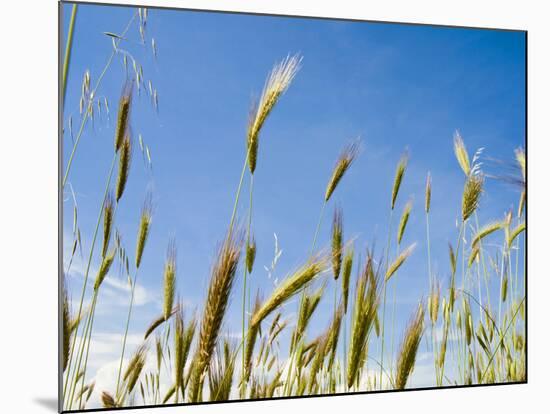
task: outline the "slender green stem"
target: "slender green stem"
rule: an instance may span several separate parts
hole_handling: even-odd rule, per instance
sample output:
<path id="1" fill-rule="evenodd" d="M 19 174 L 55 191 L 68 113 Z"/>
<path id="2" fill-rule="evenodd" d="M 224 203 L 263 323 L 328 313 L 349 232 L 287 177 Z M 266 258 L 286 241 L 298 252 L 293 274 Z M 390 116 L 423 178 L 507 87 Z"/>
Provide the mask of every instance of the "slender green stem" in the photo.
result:
<path id="1" fill-rule="evenodd" d="M 393 277 L 392 301 L 392 327 L 391 331 L 390 360 L 390 372 L 394 373 L 393 372 L 394 352 L 395 323 L 396 305 L 396 280 L 395 276 L 397 276 L 397 270 Z M 400 246 L 398 242 L 396 249 L 396 257 L 399 257 Z"/>
<path id="2" fill-rule="evenodd" d="M 74 29 L 77 12 L 78 4 L 73 4 L 71 14 L 67 36 L 64 57 L 62 77 L 62 89 L 63 107 L 66 93 L 66 85 L 68 70 L 69 69 L 73 37 Z"/>
<path id="3" fill-rule="evenodd" d="M 462 238 L 462 234 L 464 229 L 464 221 L 462 221 L 460 226 L 459 235 L 458 233 L 457 243 L 455 251 L 455 263 L 452 268 L 451 281 L 451 289 L 449 299 L 449 303 L 452 303 L 453 305 L 450 309 L 451 319 L 448 323 L 445 320 L 444 327 L 446 332 L 448 333 L 450 328 L 452 329 L 451 324 L 453 323 L 452 318 L 454 307 L 455 284 L 456 266 L 456 262 L 458 259 L 458 252 L 460 251 L 460 247 Z M 442 360 L 441 369 L 441 382 L 444 375 L 445 362 L 446 358 Z M 452 352 L 457 352 L 451 340 L 450 344 Z M 453 335 L 454 330 L 451 331 L 451 335 Z"/>
<path id="4" fill-rule="evenodd" d="M 504 338 L 513 322 L 514 319 L 521 308 L 522 305 L 525 300 L 525 297 L 523 297 L 517 308 L 514 313 L 512 318 L 508 324 L 505 330 L 500 337 L 500 339 L 499 343 L 496 348 L 492 353 L 492 354 L 482 375 L 480 381 L 479 379 L 479 383 L 482 383 L 485 376 L 490 367 L 493 360 L 496 354 L 504 342 Z"/>
<path id="5" fill-rule="evenodd" d="M 506 247 L 506 240 L 504 240 L 502 250 L 501 264 L 500 279 L 499 295 L 498 300 L 499 305 L 498 316 L 498 325 L 500 328 L 501 324 L 501 315 L 502 305 L 503 287 L 503 283 L 505 270 L 506 254 L 507 256 Z"/>
<path id="6" fill-rule="evenodd" d="M 117 156 L 118 154 L 114 153 L 105 188 L 102 202 L 92 239 L 92 243 L 90 248 L 90 252 L 87 263 L 79 305 L 79 309 L 77 315 L 77 321 L 79 321 L 76 326 L 74 335 L 76 339 L 72 342 L 70 354 L 69 363 L 67 368 L 66 381 L 64 385 L 63 396 L 65 398 L 67 389 L 67 385 L 69 381 L 75 347 L 77 335 L 80 327 L 80 323 L 84 298 L 87 286 L 88 279 L 96 241 L 99 228 L 104 211 L 105 204 L 110 186 L 111 181 Z"/>
<path id="7" fill-rule="evenodd" d="M 294 357 L 297 351 L 297 346 L 302 344 L 302 339 L 297 345 L 294 336 L 291 341 L 291 346 L 292 354 L 290 357 L 289 366 L 287 374 L 287 380 L 285 383 L 285 389 L 284 393 L 287 395 L 291 391 L 292 387 L 290 379 L 291 373 L 293 369 Z M 316 244 L 322 221 L 324 214 L 325 208 L 327 204 L 327 200 L 324 200 L 321 209 L 319 217 L 313 239 L 309 257 L 312 258 Z M 298 310 L 298 315 L 300 314 L 300 310 L 304 304 L 305 296 L 305 288 L 302 288 L 302 293 L 300 303 Z"/>
<path id="8" fill-rule="evenodd" d="M 137 268 L 135 277 L 132 286 L 130 300 L 129 308 L 126 322 L 121 355 L 120 359 L 118 372 L 117 379 L 116 391 L 115 395 L 118 396 L 120 383 L 121 374 L 124 357 L 127 338 L 131 316 L 133 308 L 135 289 L 136 284 L 137 284 L 139 268 Z"/>
<path id="9" fill-rule="evenodd" d="M 97 300 L 97 294 L 94 299 L 93 310 L 91 316 L 90 329 L 89 327 L 88 337 L 85 354 L 86 356 L 84 362 L 83 373 L 81 383 L 80 400 L 79 405 L 79 409 L 83 409 L 82 404 L 82 397 L 84 393 L 84 389 L 86 376 L 88 359 L 89 355 L 89 350 L 95 317 L 95 312 Z M 71 407 L 72 405 L 72 399 L 71 401 Z"/>
<path id="10" fill-rule="evenodd" d="M 324 214 L 324 211 L 328 201 L 324 201 L 322 205 L 320 214 L 312 243 L 312 245 L 310 251 L 310 258 L 313 256 L 317 240 L 321 225 Z"/>
<path id="11" fill-rule="evenodd" d="M 485 257 L 483 253 L 484 251 L 483 245 L 483 241 L 481 240 L 477 243 L 479 243 L 479 255 L 481 260 L 480 260 L 482 265 L 483 273 L 485 284 L 487 299 L 488 307 L 491 308 L 490 294 L 489 285 L 489 277 L 485 261 Z M 474 214 L 477 229 L 479 229 L 479 222 L 477 212 L 477 210 Z"/>
<path id="12" fill-rule="evenodd" d="M 431 267 L 431 258 L 430 227 L 429 214 L 430 213 L 426 212 L 426 233 L 428 269 L 428 291 L 431 295 L 432 286 L 435 290 L 435 277 L 433 277 Z M 431 325 L 431 338 L 432 352 L 434 360 L 434 368 L 436 375 L 436 382 L 437 380 L 437 373 L 438 369 L 436 347 L 434 328 L 434 324 L 432 320 Z"/>
<path id="13" fill-rule="evenodd" d="M 86 347 L 89 343 L 89 339 L 91 338 L 91 330 L 93 322 L 93 316 L 97 299 L 98 290 L 94 290 L 92 301 L 89 314 L 87 315 L 85 328 L 79 349 L 78 356 L 78 364 L 73 374 L 73 381 L 69 390 L 70 399 L 69 400 L 68 408 L 71 410 L 77 385 L 77 379 L 79 374 L 81 370 L 82 361 Z M 84 382 L 84 374 L 82 377 L 82 382 Z"/>
<path id="14" fill-rule="evenodd" d="M 347 380 L 346 382 L 347 374 L 347 316 L 345 313 L 343 316 L 343 342 L 342 340 L 343 346 L 343 382 L 345 385 L 347 391 Z"/>
<path id="15" fill-rule="evenodd" d="M 85 356 L 86 354 L 85 361 L 83 371 L 83 377 L 81 385 L 81 395 L 83 394 L 84 388 L 85 379 L 87 370 L 87 366 L 89 353 L 89 345 L 91 340 L 91 336 L 93 327 L 93 323 L 95 319 L 95 309 L 96 303 L 94 302 L 91 318 L 91 323 L 90 330 L 88 336 L 88 342 L 86 347 Z M 115 206 L 113 213 L 113 223 L 116 216 L 117 208 L 118 210 L 118 202 Z M 95 300 L 97 301 L 97 297 Z"/>
<path id="16" fill-rule="evenodd" d="M 233 229 L 234 223 L 235 218 L 241 191 L 245 173 L 249 158 L 250 154 L 250 149 L 249 149 L 245 158 L 242 169 L 237 190 L 234 202 L 233 210 L 232 213 L 229 226 L 229 233 L 231 233 Z"/>
<path id="17" fill-rule="evenodd" d="M 385 318 L 386 300 L 387 282 L 385 277 L 389 264 L 389 257 L 391 245 L 391 237 L 393 218 L 393 209 L 391 209 L 390 214 L 389 223 L 388 236 L 386 252 L 383 287 L 383 301 L 382 320 L 381 343 L 380 371 L 379 378 L 379 384 L 381 390 L 382 388 L 382 378 L 384 362 L 385 329 Z"/>
<path id="18" fill-rule="evenodd" d="M 427 245 L 428 267 L 428 289 L 430 289 L 431 288 L 433 279 L 432 280 L 431 261 L 431 255 L 430 234 L 430 230 L 429 213 L 426 213 L 426 229 Z"/>
<path id="19" fill-rule="evenodd" d="M 246 316 L 246 306 L 247 302 L 246 298 L 247 292 L 247 274 L 248 272 L 247 265 L 245 262 L 243 273 L 243 285 L 242 308 L 242 341 L 245 342 Z M 249 248 L 250 238 L 251 226 L 253 202 L 253 190 L 254 176 L 251 172 L 250 177 L 249 211 L 248 218 L 247 230 L 246 243 L 247 253 Z M 241 392 L 241 398 L 244 398 L 245 394 L 246 387 L 245 374 L 245 354 L 246 353 L 242 352 L 242 369 Z"/>

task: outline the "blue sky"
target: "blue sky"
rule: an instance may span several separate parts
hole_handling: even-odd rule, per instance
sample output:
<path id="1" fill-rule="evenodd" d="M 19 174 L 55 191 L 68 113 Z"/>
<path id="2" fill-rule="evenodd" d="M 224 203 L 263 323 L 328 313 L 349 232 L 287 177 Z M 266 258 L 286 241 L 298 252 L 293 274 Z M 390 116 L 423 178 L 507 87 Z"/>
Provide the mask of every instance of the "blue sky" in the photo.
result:
<path id="1" fill-rule="evenodd" d="M 178 293 L 188 305 L 188 314 L 201 306 L 215 252 L 228 224 L 244 155 L 246 123 L 252 97 L 260 95 L 264 80 L 274 63 L 295 52 L 303 55 L 302 69 L 262 129 L 255 184 L 253 229 L 258 250 L 252 284 L 266 295 L 274 285 L 262 267 L 272 261 L 275 232 L 283 252 L 274 276 L 280 279 L 305 259 L 312 239 L 330 172 L 343 145 L 361 136 L 363 152 L 339 186 L 327 208 L 319 239 L 320 246 L 328 246 L 331 216 L 336 203 L 343 208 L 345 238 L 357 237 L 355 249 L 363 253 L 368 243 L 377 242 L 378 253 L 386 242 L 391 187 L 397 161 L 406 149 L 411 157 L 398 200 L 395 214 L 399 216 L 406 201 L 412 198 L 414 207 L 402 245 L 418 242 L 417 249 L 398 276 L 397 333 L 408 319 L 419 299 L 427 294 L 424 194 L 426 174 L 430 170 L 433 182 L 431 223 L 432 267 L 445 282 L 449 275 L 447 242 L 455 243 L 464 177 L 453 154 L 452 136 L 459 129 L 471 155 L 482 146 L 485 173 L 499 175 L 509 170 L 494 159 L 513 163 L 513 150 L 525 144 L 525 35 L 515 32 L 165 10 L 149 10 L 145 46 L 139 43 L 138 25 L 134 22 L 121 46 L 142 64 L 145 77 L 159 93 L 159 112 L 155 111 L 145 90 L 135 97 L 131 121 L 133 136 L 142 135 L 152 154 L 153 173 L 146 168 L 137 144 L 128 185 L 115 220 L 132 258 L 141 205 L 147 189 L 153 189 L 155 209 L 151 234 L 146 248 L 138 282 L 143 286 L 144 303 L 137 306 L 131 329 L 137 336 L 160 310 L 163 263 L 169 238 L 176 237 L 178 249 Z M 88 250 L 111 159 L 117 102 L 125 77 L 121 56 L 116 56 L 97 93 L 110 101 L 110 118 L 98 117 L 85 128 L 69 179 L 76 194 L 85 255 Z M 83 72 L 89 68 L 93 86 L 112 51 L 111 39 L 101 32 L 121 33 L 135 11 L 131 8 L 79 5 L 64 114 L 65 127 L 71 114 L 75 131 L 79 124 L 78 103 Z M 480 223 L 503 217 L 505 211 L 517 203 L 518 189 L 501 181 L 488 178 L 479 213 Z M 94 328 L 100 333 L 122 332 L 127 296 L 113 284 L 101 300 L 107 309 Z M 238 277 L 225 330 L 232 333 L 239 331 L 241 275 Z M 327 294 L 311 332 L 324 327 L 332 309 L 332 294 Z M 66 193 L 64 225 L 65 252 L 71 244 L 72 202 Z M 78 300 L 82 281 L 77 274 L 70 278 L 73 300 Z M 73 145 L 67 133 L 63 145 L 64 164 Z M 152 36 L 159 50 L 156 61 L 151 52 Z M 239 217 L 245 220 L 247 201 L 240 204 Z M 63 27 L 66 32 L 70 6 L 66 6 Z M 245 181 L 244 201 L 249 190 Z"/>

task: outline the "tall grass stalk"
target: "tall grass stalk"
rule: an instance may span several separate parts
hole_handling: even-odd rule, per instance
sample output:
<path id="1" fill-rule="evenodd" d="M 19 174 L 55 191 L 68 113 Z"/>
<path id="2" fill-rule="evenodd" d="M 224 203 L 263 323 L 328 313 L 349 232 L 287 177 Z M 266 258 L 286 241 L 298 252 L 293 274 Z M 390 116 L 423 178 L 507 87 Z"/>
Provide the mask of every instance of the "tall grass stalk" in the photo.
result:
<path id="1" fill-rule="evenodd" d="M 78 6 L 77 4 L 73 4 L 69 24 L 65 49 L 64 56 L 62 76 L 62 89 L 63 107 L 65 102 L 66 90 L 66 85 L 69 67 L 72 48 L 74 29 L 76 18 Z"/>
<path id="2" fill-rule="evenodd" d="M 137 284 L 142 255 L 149 234 L 151 221 L 152 207 L 150 195 L 148 195 L 142 209 L 138 231 L 136 246 L 136 255 L 135 262 L 136 270 L 134 279 L 131 283 L 130 301 L 123 339 L 122 348 L 117 378 L 116 392 L 115 394 L 118 398 L 119 392 L 120 380 L 126 345 L 128 332 L 134 303 L 135 288 Z M 175 273 L 175 257 L 170 257 L 173 261 L 172 265 Z"/>
<path id="3" fill-rule="evenodd" d="M 113 156 L 106 183 L 103 198 L 91 242 L 90 251 L 87 262 L 83 285 L 77 313 L 77 321 L 80 321 L 82 314 L 82 309 L 91 265 L 97 236 L 103 215 L 104 209 L 108 194 L 117 156 L 116 151 Z M 81 323 L 77 323 L 74 334 L 75 338 L 71 346 L 70 356 L 67 371 L 65 383 L 63 389 L 63 397 L 65 403 L 67 394 L 67 386 L 70 377 L 72 366 L 74 352 L 79 329 Z"/>
<path id="4" fill-rule="evenodd" d="M 244 267 L 243 265 L 243 281 L 242 304 L 242 318 L 241 322 L 242 326 L 242 335 L 241 335 L 243 343 L 245 342 L 246 319 L 247 303 L 247 295 L 250 296 L 250 286 L 247 291 L 247 274 L 249 270 L 249 260 L 252 260 L 251 266 L 254 259 L 249 259 L 251 238 L 250 236 L 253 206 L 253 195 L 254 175 L 251 171 L 250 176 L 249 210 L 246 234 L 246 262 Z M 244 376 L 241 382 L 241 398 L 245 398 L 246 382 Z M 242 371 L 244 374 L 246 366 L 245 355 L 243 351 L 242 356 Z"/>
<path id="5" fill-rule="evenodd" d="M 381 390 L 382 388 L 382 376 L 384 368 L 384 356 L 385 334 L 385 315 L 386 305 L 387 283 L 385 276 L 382 282 L 383 283 L 382 292 L 383 290 L 382 302 L 382 317 L 381 342 L 380 361 L 379 384 Z M 386 250 L 385 265 L 386 270 L 389 265 L 389 252 L 391 248 L 391 233 L 393 221 L 393 210 L 394 209 L 390 210 L 390 215 L 388 229 L 388 237 Z"/>

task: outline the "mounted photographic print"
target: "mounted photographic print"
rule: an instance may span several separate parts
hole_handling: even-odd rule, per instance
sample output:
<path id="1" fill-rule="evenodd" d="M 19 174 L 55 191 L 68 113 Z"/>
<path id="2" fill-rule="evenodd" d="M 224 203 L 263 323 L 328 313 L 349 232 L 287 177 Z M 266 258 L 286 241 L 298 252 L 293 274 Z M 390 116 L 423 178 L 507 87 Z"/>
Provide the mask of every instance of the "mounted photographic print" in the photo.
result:
<path id="1" fill-rule="evenodd" d="M 527 381 L 526 246 L 526 32 L 521 31 L 196 10 L 61 2 L 59 45 L 60 146 L 59 403 L 63 412 L 209 403 L 518 383 Z"/>

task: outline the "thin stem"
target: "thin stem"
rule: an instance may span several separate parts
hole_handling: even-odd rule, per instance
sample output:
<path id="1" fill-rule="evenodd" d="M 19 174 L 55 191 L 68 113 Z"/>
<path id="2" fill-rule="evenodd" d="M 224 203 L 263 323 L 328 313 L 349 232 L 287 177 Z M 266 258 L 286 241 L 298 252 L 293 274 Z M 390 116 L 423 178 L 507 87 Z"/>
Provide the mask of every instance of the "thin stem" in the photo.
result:
<path id="1" fill-rule="evenodd" d="M 315 231 L 313 240 L 312 245 L 310 251 L 310 257 L 314 256 L 313 255 L 321 225 L 324 214 L 324 211 L 328 201 L 324 201 L 322 205 L 322 206 L 316 229 Z"/>
<path id="2" fill-rule="evenodd" d="M 297 345 L 294 336 L 291 340 L 291 345 L 292 355 L 290 356 L 289 367 L 287 375 L 287 380 L 285 383 L 285 388 L 284 392 L 285 394 L 291 391 L 292 387 L 291 384 L 289 390 L 290 377 L 294 362 L 294 357 L 296 353 L 298 343 Z M 313 239 L 309 257 L 311 258 L 313 255 L 316 243 L 324 214 L 324 211 L 327 204 L 327 200 L 324 200 L 321 209 L 319 217 Z M 302 293 L 300 303 L 298 310 L 298 315 L 300 314 L 300 310 L 304 304 L 305 296 L 305 288 L 306 287 L 302 288 Z M 300 346 L 302 342 L 300 339 Z"/>
<path id="3" fill-rule="evenodd" d="M 431 260 L 431 255 L 430 234 L 429 213 L 426 213 L 426 229 L 427 245 L 428 267 L 428 288 L 429 290 L 432 285 L 432 281 Z"/>
<path id="4" fill-rule="evenodd" d="M 479 243 L 479 255 L 481 260 L 480 260 L 482 265 L 486 291 L 488 307 L 491 308 L 490 295 L 490 293 L 488 281 L 488 275 L 485 261 L 485 257 L 483 253 L 483 243 L 481 239 L 478 243 Z M 479 229 L 479 222 L 477 212 L 477 210 L 474 214 L 477 229 Z"/>
<path id="5" fill-rule="evenodd" d="M 78 374 L 79 374 L 86 346 L 89 345 L 89 340 L 91 337 L 91 329 L 93 322 L 93 316 L 97 299 L 98 291 L 94 289 L 94 293 L 92 299 L 92 301 L 89 314 L 87 315 L 85 329 L 83 333 L 83 338 L 81 341 L 78 353 L 78 364 L 73 374 L 73 381 L 69 390 L 70 399 L 69 400 L 69 409 L 71 409 L 74 398 L 74 395 L 76 391 Z M 83 382 L 84 380 L 84 374 L 83 376 Z"/>
<path id="6" fill-rule="evenodd" d="M 95 317 L 95 312 L 97 300 L 97 293 L 95 296 L 93 307 L 93 311 L 91 315 L 91 320 L 88 335 L 88 337 L 85 354 L 86 355 L 85 359 L 81 384 L 80 400 L 79 404 L 79 408 L 82 409 L 82 397 L 84 393 L 84 388 L 87 369 L 87 366 L 89 354 L 89 350 Z M 73 395 L 71 398 L 71 407 L 72 405 L 72 401 Z"/>
<path id="7" fill-rule="evenodd" d="M 88 279 L 96 241 L 99 228 L 104 211 L 105 204 L 107 197 L 117 156 L 118 154 L 114 153 L 108 177 L 105 188 L 102 202 L 92 239 L 92 243 L 90 249 L 90 253 L 88 259 L 81 296 L 79 304 L 79 308 L 77 316 L 77 321 L 79 321 L 76 326 L 74 335 L 76 339 L 80 325 L 80 321 L 82 314 L 82 310 L 84 298 L 87 286 Z M 64 399 L 65 398 L 72 365 L 73 358 L 76 340 L 72 342 L 69 362 L 69 366 L 67 368 L 67 374 L 63 392 Z"/>
<path id="8" fill-rule="evenodd" d="M 393 372 L 394 350 L 395 325 L 396 301 L 396 281 L 395 277 L 397 274 L 397 270 L 393 276 L 392 303 L 392 322 L 391 337 L 390 368 L 390 372 Z M 399 257 L 400 246 L 398 242 L 396 250 L 396 257 Z"/>
<path id="9" fill-rule="evenodd" d="M 250 154 L 250 149 L 248 149 L 247 152 L 243 165 L 237 190 L 235 198 L 234 205 L 231 218 L 230 220 L 229 229 L 229 233 L 231 233 L 233 229 L 234 223 L 235 218 L 241 191 L 244 177 L 249 158 Z"/>
<path id="10" fill-rule="evenodd" d="M 385 277 L 389 264 L 389 253 L 391 246 L 391 235 L 393 219 L 393 208 L 390 212 L 389 224 L 388 237 L 386 251 L 386 258 L 383 287 L 383 307 L 382 316 L 381 349 L 380 366 L 379 385 L 382 390 L 382 377 L 384 362 L 383 358 L 384 358 L 385 331 L 385 320 L 386 298 L 387 282 Z"/>
<path id="11" fill-rule="evenodd" d="M 81 385 L 81 395 L 82 395 L 84 388 L 84 381 L 86 376 L 88 359 L 89 353 L 89 345 L 91 340 L 91 336 L 93 327 L 93 323 L 95 319 L 95 308 L 96 304 L 94 301 L 93 310 L 92 308 L 91 323 L 90 330 L 88 336 L 88 342 L 86 348 L 86 354 L 84 366 L 83 371 L 83 377 Z M 118 210 L 118 202 L 115 206 L 113 213 L 113 223 L 116 216 L 117 208 Z M 95 300 L 97 301 L 97 296 L 96 298 Z"/>
<path id="12" fill-rule="evenodd" d="M 524 296 L 513 315 L 512 319 L 508 324 L 503 334 L 501 335 L 499 343 L 496 348 L 493 352 L 489 360 L 480 380 L 479 379 L 479 383 L 482 383 L 485 376 L 497 352 L 503 344 L 504 338 L 507 333 L 508 330 L 512 324 L 514 319 L 521 308 L 522 305 L 525 300 Z"/>
<path id="13" fill-rule="evenodd" d="M 63 68 L 62 77 L 62 90 L 63 106 L 64 106 L 66 91 L 66 85 L 68 70 L 69 69 L 73 37 L 74 29 L 77 12 L 78 5 L 73 3 L 72 10 L 69 25 L 64 56 Z"/>
<path id="14" fill-rule="evenodd" d="M 502 251 L 501 264 L 500 281 L 499 296 L 498 300 L 499 304 L 498 323 L 499 328 L 501 325 L 501 313 L 502 305 L 503 287 L 503 283 L 505 268 L 506 256 L 506 254 L 507 256 L 505 244 L 506 246 L 506 239 L 503 243 Z"/>
<path id="15" fill-rule="evenodd" d="M 123 340 L 122 350 L 120 359 L 117 380 L 116 391 L 115 395 L 118 397 L 120 382 L 122 366 L 124 357 L 128 331 L 133 307 L 134 299 L 135 287 L 137 283 L 138 277 L 139 268 L 137 268 L 135 277 L 133 282 L 131 292 L 130 302 L 125 329 Z"/>
<path id="16" fill-rule="evenodd" d="M 246 316 L 246 306 L 247 302 L 246 298 L 247 292 L 247 275 L 248 271 L 246 262 L 244 268 L 243 285 L 242 308 L 242 341 L 245 342 Z M 250 234 L 252 215 L 253 192 L 254 174 L 250 173 L 250 183 L 249 206 L 248 222 L 247 227 L 246 245 L 247 253 L 249 248 L 250 238 Z M 241 392 L 241 398 L 244 398 L 245 394 L 246 387 L 245 374 L 245 353 L 243 350 L 242 355 L 242 369 Z"/>

